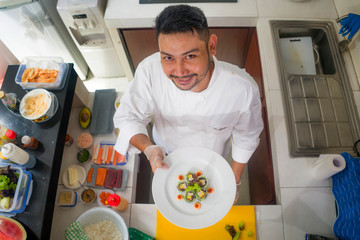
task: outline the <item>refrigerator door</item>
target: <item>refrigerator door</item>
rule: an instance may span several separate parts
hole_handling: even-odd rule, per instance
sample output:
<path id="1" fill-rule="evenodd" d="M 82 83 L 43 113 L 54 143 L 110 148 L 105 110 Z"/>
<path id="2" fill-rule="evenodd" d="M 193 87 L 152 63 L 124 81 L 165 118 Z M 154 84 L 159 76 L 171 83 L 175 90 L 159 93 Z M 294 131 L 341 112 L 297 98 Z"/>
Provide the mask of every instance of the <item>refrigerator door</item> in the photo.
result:
<path id="1" fill-rule="evenodd" d="M 88 67 L 84 59 L 75 58 L 72 52 L 79 50 L 76 48 L 68 48 L 58 30 L 44 8 L 42 6 L 40 2 L 32 2 L 32 3 L 21 5 L 15 7 L 4 9 L 0 9 L 0 29 L 1 27 L 0 37 L 5 44 L 9 49 L 20 61 L 26 57 L 33 56 L 41 56 L 62 57 L 66 63 L 74 63 L 74 67 L 80 79 L 85 80 L 88 72 Z"/>

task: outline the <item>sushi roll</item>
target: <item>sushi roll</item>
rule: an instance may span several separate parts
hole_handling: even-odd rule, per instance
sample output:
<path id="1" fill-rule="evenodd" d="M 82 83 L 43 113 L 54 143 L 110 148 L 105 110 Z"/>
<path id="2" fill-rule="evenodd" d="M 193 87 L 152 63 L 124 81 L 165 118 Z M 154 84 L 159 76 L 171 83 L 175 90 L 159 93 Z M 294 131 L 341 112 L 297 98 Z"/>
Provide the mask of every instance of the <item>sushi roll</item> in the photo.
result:
<path id="1" fill-rule="evenodd" d="M 196 195 L 194 191 L 189 191 L 185 193 L 184 200 L 189 203 L 193 202 L 194 201 L 196 197 L 195 195 Z"/>
<path id="2" fill-rule="evenodd" d="M 186 188 L 187 190 L 188 185 L 186 181 L 180 181 L 179 183 L 178 181 L 177 188 L 180 192 L 185 192 Z"/>
<path id="3" fill-rule="evenodd" d="M 203 176 L 200 176 L 198 179 L 198 185 L 202 188 L 206 188 L 208 184 L 207 178 Z"/>
<path id="4" fill-rule="evenodd" d="M 207 195 L 207 191 L 206 189 L 202 189 L 196 192 L 196 199 L 200 201 L 204 200 L 205 198 L 206 200 Z"/>
<path id="5" fill-rule="evenodd" d="M 196 174 L 192 172 L 188 172 L 185 177 L 188 182 L 192 183 L 196 181 L 197 179 Z"/>

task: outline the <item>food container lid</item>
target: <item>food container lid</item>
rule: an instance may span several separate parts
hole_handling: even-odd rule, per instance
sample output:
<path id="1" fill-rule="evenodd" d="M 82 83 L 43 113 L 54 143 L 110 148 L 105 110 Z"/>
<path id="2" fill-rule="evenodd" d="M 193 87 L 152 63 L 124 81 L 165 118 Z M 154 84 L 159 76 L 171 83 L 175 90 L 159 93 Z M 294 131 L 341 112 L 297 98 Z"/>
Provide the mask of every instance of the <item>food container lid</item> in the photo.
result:
<path id="1" fill-rule="evenodd" d="M 16 138 L 17 134 L 13 131 L 12 130 L 8 130 L 6 133 L 6 136 L 11 139 L 12 139 L 12 140 Z"/>
<path id="2" fill-rule="evenodd" d="M 119 204 L 121 201 L 121 199 L 119 195 L 115 194 L 111 194 L 110 196 L 109 194 L 107 201 L 110 206 L 115 206 L 119 205 Z"/>
<path id="3" fill-rule="evenodd" d="M 72 190 L 61 190 L 63 191 L 59 191 L 58 194 L 56 202 L 56 205 L 63 207 L 72 207 L 76 205 L 77 201 L 77 193 Z"/>

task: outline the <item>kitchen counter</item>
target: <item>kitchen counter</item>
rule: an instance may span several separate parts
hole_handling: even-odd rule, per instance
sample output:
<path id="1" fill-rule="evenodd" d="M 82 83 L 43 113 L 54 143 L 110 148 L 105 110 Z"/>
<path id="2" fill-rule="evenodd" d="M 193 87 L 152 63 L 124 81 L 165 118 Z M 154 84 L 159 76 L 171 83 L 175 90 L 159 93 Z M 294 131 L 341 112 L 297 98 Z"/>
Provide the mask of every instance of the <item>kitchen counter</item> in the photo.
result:
<path id="1" fill-rule="evenodd" d="M 63 90 L 56 90 L 52 91 L 58 99 L 59 107 L 55 115 L 47 122 L 36 124 L 10 112 L 1 102 L 0 107 L 0 121 L 3 125 L 21 135 L 27 135 L 35 137 L 40 143 L 39 150 L 35 151 L 29 151 L 29 153 L 37 158 L 37 162 L 34 168 L 27 170 L 32 174 L 33 182 L 33 191 L 29 203 L 24 212 L 17 214 L 14 218 L 20 222 L 25 228 L 28 235 L 28 239 L 49 239 L 56 192 L 56 188 L 52 187 L 57 184 L 64 145 L 66 131 L 68 124 L 75 88 L 77 76 L 71 63 L 69 70 L 69 74 L 65 75 L 66 82 Z M 15 92 L 20 100 L 28 92 L 24 90 L 14 81 L 19 65 L 12 65 L 8 67 L 1 90 L 5 92 Z"/>
<path id="2" fill-rule="evenodd" d="M 298 20 L 321 21 L 332 21 L 338 32 L 339 26 L 334 22 L 338 15 L 334 2 L 325 0 L 299 2 L 287 0 L 264 0 L 248 1 L 233 3 L 201 3 L 191 4 L 202 8 L 209 21 L 209 26 L 240 26 L 256 27 L 258 37 L 268 116 L 277 201 L 281 210 L 283 236 L 276 239 L 304 239 L 305 233 L 319 234 L 324 236 L 333 237 L 332 226 L 336 218 L 335 202 L 331 189 L 331 179 L 320 181 L 314 180 L 310 174 L 311 166 L 318 159 L 313 157 L 291 157 L 289 151 L 286 122 L 280 83 L 280 77 L 269 20 Z M 138 1 L 126 0 L 120 2 L 115 0 L 109 0 L 105 16 L 106 23 L 128 78 L 132 79 L 132 73 L 117 29 L 154 27 L 154 19 L 161 10 L 169 4 L 156 4 L 140 5 Z M 343 56 L 346 65 L 357 106 L 360 106 L 359 86 L 350 55 L 347 51 Z M 132 216 L 136 214 L 136 210 L 143 211 L 153 217 L 152 206 L 146 205 L 144 206 L 133 206 L 132 211 Z M 131 224 L 140 227 L 136 222 L 142 220 L 132 218 Z M 271 209 L 275 206 L 262 206 L 262 209 Z M 275 233 L 269 228 L 268 237 Z M 258 234 L 259 239 L 268 239 L 262 237 Z M 265 226 L 258 224 L 259 229 Z M 338 36 L 340 42 L 342 37 Z"/>

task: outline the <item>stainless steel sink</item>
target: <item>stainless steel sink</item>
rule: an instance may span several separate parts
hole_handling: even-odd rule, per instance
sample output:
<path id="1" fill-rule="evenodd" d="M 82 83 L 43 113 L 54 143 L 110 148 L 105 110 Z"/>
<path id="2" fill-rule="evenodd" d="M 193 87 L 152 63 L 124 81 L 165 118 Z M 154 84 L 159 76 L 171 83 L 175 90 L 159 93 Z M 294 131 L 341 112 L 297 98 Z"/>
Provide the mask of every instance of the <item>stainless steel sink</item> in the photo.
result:
<path id="1" fill-rule="evenodd" d="M 339 49 L 336 34 L 332 22 L 285 21 L 271 21 L 272 32 L 274 38 L 279 69 L 281 76 L 281 84 L 284 102 L 288 128 L 290 144 L 290 153 L 294 156 L 318 156 L 319 154 L 330 153 L 353 152 L 352 147 L 354 142 L 359 139 L 359 119 L 350 84 L 342 56 Z M 313 48 L 314 61 L 316 74 L 293 74 L 287 72 L 280 48 L 280 38 L 292 38 L 311 37 Z"/>

